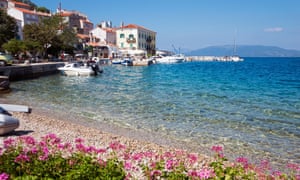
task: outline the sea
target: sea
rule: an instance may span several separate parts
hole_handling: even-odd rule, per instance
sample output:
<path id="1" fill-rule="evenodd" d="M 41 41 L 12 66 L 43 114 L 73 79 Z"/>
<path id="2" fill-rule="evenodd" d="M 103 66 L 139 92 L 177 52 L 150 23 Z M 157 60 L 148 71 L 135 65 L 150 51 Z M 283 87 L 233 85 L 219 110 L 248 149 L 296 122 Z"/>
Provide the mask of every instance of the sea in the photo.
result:
<path id="1" fill-rule="evenodd" d="M 148 66 L 133 66 L 111 65 L 104 66 L 104 71 L 101 75 L 94 77 L 70 77 L 59 74 L 42 77 L 35 79 L 11 82 L 12 93 L 0 95 L 0 99 L 33 107 L 33 111 L 39 111 L 71 121 L 102 130 L 142 140 L 151 141 L 163 145 L 168 145 L 208 155 L 212 155 L 210 150 L 213 145 L 223 145 L 225 155 L 232 160 L 241 156 L 246 157 L 254 163 L 267 159 L 275 167 L 281 167 L 288 163 L 300 163 L 300 58 L 244 58 L 244 62 L 187 62 L 175 64 L 155 64 Z"/>

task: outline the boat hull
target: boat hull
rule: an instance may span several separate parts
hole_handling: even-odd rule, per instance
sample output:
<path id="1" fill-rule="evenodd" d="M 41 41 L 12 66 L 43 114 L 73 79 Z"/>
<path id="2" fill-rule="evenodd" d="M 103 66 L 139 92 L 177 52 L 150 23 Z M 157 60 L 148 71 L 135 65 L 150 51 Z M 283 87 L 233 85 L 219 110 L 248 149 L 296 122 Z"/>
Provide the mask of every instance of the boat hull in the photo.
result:
<path id="1" fill-rule="evenodd" d="M 8 115 L 0 114 L 0 135 L 3 135 L 8 133 L 14 130 L 19 127 L 19 120 L 13 117 Z"/>
<path id="2" fill-rule="evenodd" d="M 174 55 L 176 56 L 168 56 L 157 58 L 155 59 L 156 63 L 170 64 L 171 63 L 180 63 L 185 61 L 185 60 L 184 56 L 178 56 Z"/>
<path id="3" fill-rule="evenodd" d="M 72 64 L 68 64 L 63 67 L 59 67 L 58 69 L 61 73 L 62 74 L 68 76 L 94 76 L 98 74 L 98 73 L 102 73 L 103 71 L 98 64 L 94 64 L 87 66 L 82 66 L 76 63 L 70 63 Z"/>

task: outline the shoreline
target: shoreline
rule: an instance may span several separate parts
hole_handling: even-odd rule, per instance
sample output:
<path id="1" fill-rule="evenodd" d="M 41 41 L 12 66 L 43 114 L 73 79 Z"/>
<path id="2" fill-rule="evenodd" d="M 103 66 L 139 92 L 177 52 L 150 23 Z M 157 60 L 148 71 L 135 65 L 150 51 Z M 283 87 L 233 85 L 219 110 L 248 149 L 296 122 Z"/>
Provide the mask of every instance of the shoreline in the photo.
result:
<path id="1" fill-rule="evenodd" d="M 11 112 L 12 116 L 20 120 L 20 126 L 13 131 L 7 134 L 0 136 L 0 146 L 3 146 L 3 140 L 10 138 L 15 138 L 19 136 L 31 136 L 38 140 L 42 137 L 48 134 L 52 133 L 56 135 L 64 142 L 68 142 L 74 144 L 76 138 L 80 138 L 84 140 L 84 144 L 91 146 L 100 147 L 108 147 L 111 142 L 117 141 L 126 146 L 126 148 L 132 152 L 143 152 L 150 151 L 158 153 L 165 152 L 174 152 L 179 150 L 187 153 L 191 153 L 199 155 L 200 162 L 205 165 L 213 159 L 205 154 L 200 154 L 197 152 L 192 152 L 183 148 L 177 148 L 167 144 L 163 145 L 150 141 L 146 140 L 142 140 L 139 138 L 135 138 L 122 135 L 105 131 L 100 129 L 82 125 L 82 124 L 76 122 L 72 122 L 68 120 L 64 120 L 52 117 L 47 114 L 44 114 L 40 112 L 23 113 L 17 112 Z"/>
<path id="2" fill-rule="evenodd" d="M 23 135 L 28 135 L 33 137 L 38 140 L 42 137 L 51 133 L 56 134 L 64 142 L 74 143 L 76 138 L 81 138 L 84 140 L 84 144 L 97 147 L 108 147 L 110 142 L 117 141 L 126 146 L 129 151 L 136 152 L 148 151 L 159 152 L 169 152 L 182 151 L 199 155 L 199 159 L 202 159 L 204 164 L 212 161 L 214 153 L 210 149 L 211 147 L 200 146 L 191 142 L 174 139 L 170 139 L 159 132 L 152 133 L 142 129 L 132 129 L 104 122 L 99 122 L 92 119 L 80 117 L 61 110 L 57 111 L 52 111 L 46 108 L 31 106 L 30 103 L 25 103 L 20 101 L 19 104 L 26 105 L 32 109 L 31 113 L 10 112 L 14 117 L 20 119 L 20 126 L 9 134 L 0 136 L 0 146 L 3 146 L 3 140 L 10 137 L 15 137 Z M 247 157 L 253 164 L 258 164 L 261 154 L 254 153 L 252 154 L 244 154 L 238 151 L 228 152 L 226 147 L 222 144 L 214 144 L 223 146 L 224 150 L 224 155 L 228 158 L 229 162 L 234 162 L 235 158 L 240 157 Z M 272 168 L 284 170 L 287 163 L 296 161 L 283 162 L 279 163 L 266 158 L 265 160 L 270 160 Z M 6 99 L 0 98 L 1 103 L 14 104 L 19 103 L 10 101 Z M 260 160 L 264 160 L 261 157 Z"/>

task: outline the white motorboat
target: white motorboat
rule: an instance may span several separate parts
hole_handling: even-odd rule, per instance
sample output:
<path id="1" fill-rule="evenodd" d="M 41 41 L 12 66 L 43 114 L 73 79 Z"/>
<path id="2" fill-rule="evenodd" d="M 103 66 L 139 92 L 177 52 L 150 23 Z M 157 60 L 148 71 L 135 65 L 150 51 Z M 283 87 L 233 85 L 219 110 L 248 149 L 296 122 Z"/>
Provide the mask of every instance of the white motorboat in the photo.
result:
<path id="1" fill-rule="evenodd" d="M 125 66 L 133 66 L 133 60 L 129 58 L 126 58 L 122 60 L 121 64 Z"/>
<path id="2" fill-rule="evenodd" d="M 98 63 L 91 63 L 83 64 L 76 62 L 75 63 L 71 63 L 64 65 L 66 66 L 60 67 L 58 69 L 63 75 L 72 76 L 93 76 L 103 72 L 103 70 Z"/>
<path id="3" fill-rule="evenodd" d="M 4 113 L 0 113 L 0 135 L 6 134 L 14 130 L 19 127 L 19 120 L 13 117 L 8 114 Z"/>
<path id="4" fill-rule="evenodd" d="M 181 54 L 175 54 L 177 55 L 167 56 L 159 56 L 155 58 L 155 62 L 158 63 L 180 63 L 185 61 L 185 56 Z"/>

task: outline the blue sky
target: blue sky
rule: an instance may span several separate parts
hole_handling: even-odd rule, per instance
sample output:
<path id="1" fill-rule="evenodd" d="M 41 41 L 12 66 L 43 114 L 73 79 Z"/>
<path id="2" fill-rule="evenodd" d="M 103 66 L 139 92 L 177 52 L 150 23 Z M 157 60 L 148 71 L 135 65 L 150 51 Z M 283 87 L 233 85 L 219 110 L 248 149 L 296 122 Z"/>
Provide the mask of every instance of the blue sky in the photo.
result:
<path id="1" fill-rule="evenodd" d="M 173 50 L 173 44 L 176 48 L 192 50 L 214 45 L 232 45 L 235 39 L 237 45 L 267 45 L 276 46 L 288 49 L 293 49 L 300 50 L 300 0 L 146 0 L 82 0 L 32 0 L 36 5 L 46 7 L 52 11 L 56 10 L 60 2 L 63 9 L 70 10 L 76 10 L 86 14 L 95 25 L 102 21 L 108 20 L 112 21 L 113 26 L 120 26 L 121 22 L 140 25 L 157 32 L 157 48 L 169 50 Z"/>

